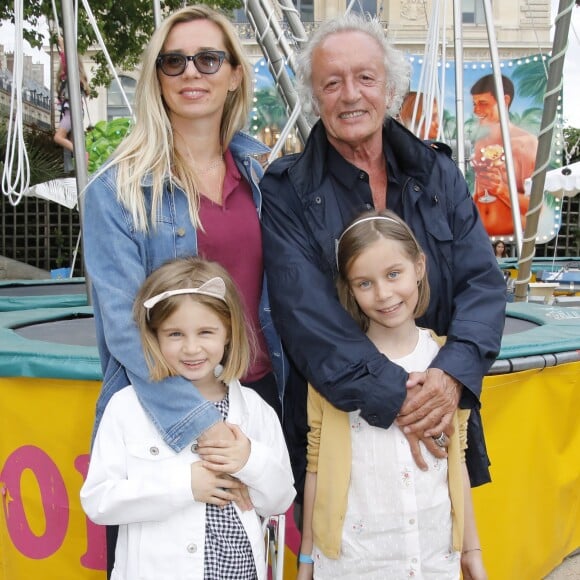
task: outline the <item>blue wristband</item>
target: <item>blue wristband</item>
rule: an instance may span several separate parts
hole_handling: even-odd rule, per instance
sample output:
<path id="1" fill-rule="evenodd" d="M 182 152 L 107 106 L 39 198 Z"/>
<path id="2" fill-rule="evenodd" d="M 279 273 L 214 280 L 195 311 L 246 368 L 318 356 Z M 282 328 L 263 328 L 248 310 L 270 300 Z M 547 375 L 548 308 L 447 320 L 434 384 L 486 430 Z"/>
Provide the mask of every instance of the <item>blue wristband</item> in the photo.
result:
<path id="1" fill-rule="evenodd" d="M 307 555 L 302 553 L 300 553 L 298 558 L 298 562 L 300 563 L 307 564 L 313 564 L 314 562 L 313 557 L 312 559 L 311 555 Z"/>

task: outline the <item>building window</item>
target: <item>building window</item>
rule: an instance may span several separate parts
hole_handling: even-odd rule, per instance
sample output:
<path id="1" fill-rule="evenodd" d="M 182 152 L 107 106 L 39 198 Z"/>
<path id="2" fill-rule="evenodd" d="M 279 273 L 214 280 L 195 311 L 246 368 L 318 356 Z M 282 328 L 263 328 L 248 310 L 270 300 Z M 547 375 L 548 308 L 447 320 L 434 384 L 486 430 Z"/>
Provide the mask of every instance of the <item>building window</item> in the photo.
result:
<path id="1" fill-rule="evenodd" d="M 485 15 L 483 3 L 483 0 L 463 0 L 462 5 L 462 22 L 465 24 L 470 24 L 481 25 L 485 24 Z"/>
<path id="2" fill-rule="evenodd" d="M 108 121 L 121 117 L 128 117 L 132 115 L 127 107 L 117 80 L 113 79 L 107 91 L 107 117 Z M 136 80 L 127 76 L 119 76 L 119 80 L 129 102 L 133 107 L 135 95 Z"/>
<path id="3" fill-rule="evenodd" d="M 245 9 L 241 8 L 239 9 L 234 9 L 233 12 L 234 13 L 234 17 L 233 21 L 236 23 L 248 23 L 249 21 L 245 11 Z"/>
<path id="4" fill-rule="evenodd" d="M 293 0 L 293 2 L 298 11 L 299 11 L 302 22 L 314 22 L 314 0 Z"/>
<path id="5" fill-rule="evenodd" d="M 363 14 L 367 14 L 373 17 L 377 16 L 377 0 L 355 0 L 351 8 L 351 12 L 356 13 Z M 350 4 L 352 0 L 346 0 L 346 9 Z"/>

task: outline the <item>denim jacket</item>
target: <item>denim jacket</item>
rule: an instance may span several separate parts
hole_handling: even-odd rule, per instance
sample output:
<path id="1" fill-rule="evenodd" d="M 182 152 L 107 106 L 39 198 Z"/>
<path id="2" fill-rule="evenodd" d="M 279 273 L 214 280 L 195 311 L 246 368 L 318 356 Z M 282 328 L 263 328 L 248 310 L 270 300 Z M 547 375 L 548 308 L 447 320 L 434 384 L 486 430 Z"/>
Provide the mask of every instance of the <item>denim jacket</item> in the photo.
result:
<path id="1" fill-rule="evenodd" d="M 97 403 L 95 431 L 112 394 L 132 383 L 141 403 L 166 442 L 178 452 L 204 431 L 222 419 L 212 402 L 207 401 L 182 377 L 170 377 L 159 383 L 152 383 L 142 350 L 140 337 L 132 315 L 133 302 L 138 290 L 148 275 L 168 260 L 197 254 L 196 229 L 190 221 L 186 193 L 166 179 L 162 201 L 155 226 L 149 224 L 149 232 L 137 231 L 130 213 L 117 199 L 116 166 L 111 166 L 90 181 L 84 194 L 82 215 L 85 263 L 91 288 L 98 345 L 103 374 L 103 386 Z M 262 166 L 251 156 L 267 153 L 268 148 L 248 135 L 240 132 L 234 136 L 229 148 L 241 173 L 250 184 L 257 211 L 261 218 L 262 199 L 258 184 L 262 174 Z M 280 340 L 273 326 L 264 276 L 264 284 L 260 306 L 260 321 L 269 350 L 281 400 L 287 371 Z M 151 176 L 144 176 L 143 185 L 147 214 L 151 216 Z M 166 391 L 171 387 L 171 397 Z"/>

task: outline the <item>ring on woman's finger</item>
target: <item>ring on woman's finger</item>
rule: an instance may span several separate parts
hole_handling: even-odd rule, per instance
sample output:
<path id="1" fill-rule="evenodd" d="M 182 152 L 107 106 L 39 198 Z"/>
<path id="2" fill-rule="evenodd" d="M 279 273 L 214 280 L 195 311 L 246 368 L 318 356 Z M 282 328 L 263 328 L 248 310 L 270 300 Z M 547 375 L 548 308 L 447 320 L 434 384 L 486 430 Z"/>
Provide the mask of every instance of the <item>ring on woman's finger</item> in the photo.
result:
<path id="1" fill-rule="evenodd" d="M 448 438 L 444 432 L 443 432 L 437 437 L 432 437 L 436 445 L 443 448 L 447 446 L 448 442 Z"/>

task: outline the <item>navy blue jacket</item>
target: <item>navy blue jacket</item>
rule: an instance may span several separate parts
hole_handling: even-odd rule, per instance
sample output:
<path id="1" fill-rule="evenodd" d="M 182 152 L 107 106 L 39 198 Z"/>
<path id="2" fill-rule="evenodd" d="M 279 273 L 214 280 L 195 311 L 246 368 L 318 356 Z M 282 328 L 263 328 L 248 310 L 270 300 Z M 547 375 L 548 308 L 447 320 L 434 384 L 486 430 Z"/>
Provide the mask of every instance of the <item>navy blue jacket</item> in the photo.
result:
<path id="1" fill-rule="evenodd" d="M 321 122 L 314 126 L 303 153 L 282 158 L 271 165 L 260 184 L 263 196 L 263 240 L 273 319 L 292 361 L 317 390 L 335 406 L 345 411 L 359 410 L 369 424 L 386 428 L 393 422 L 405 398 L 407 373 L 380 353 L 339 303 L 334 282 L 336 276 L 335 245 L 344 228 L 353 218 L 337 201 L 355 187 L 368 187 L 368 183 L 340 183 L 330 177 L 326 166 L 329 144 Z M 395 121 L 387 119 L 384 126 L 383 138 L 395 155 L 402 189 L 402 217 L 410 226 L 427 256 L 427 266 L 432 298 L 428 310 L 417 323 L 447 337 L 447 342 L 431 365 L 448 373 L 464 385 L 461 407 L 475 408 L 474 419 L 477 423 L 482 380 L 499 351 L 505 316 L 505 283 L 464 178 L 447 154 L 421 141 Z M 483 436 L 469 441 L 479 458 L 479 468 L 471 461 L 472 482 L 481 483 L 489 479 Z"/>

